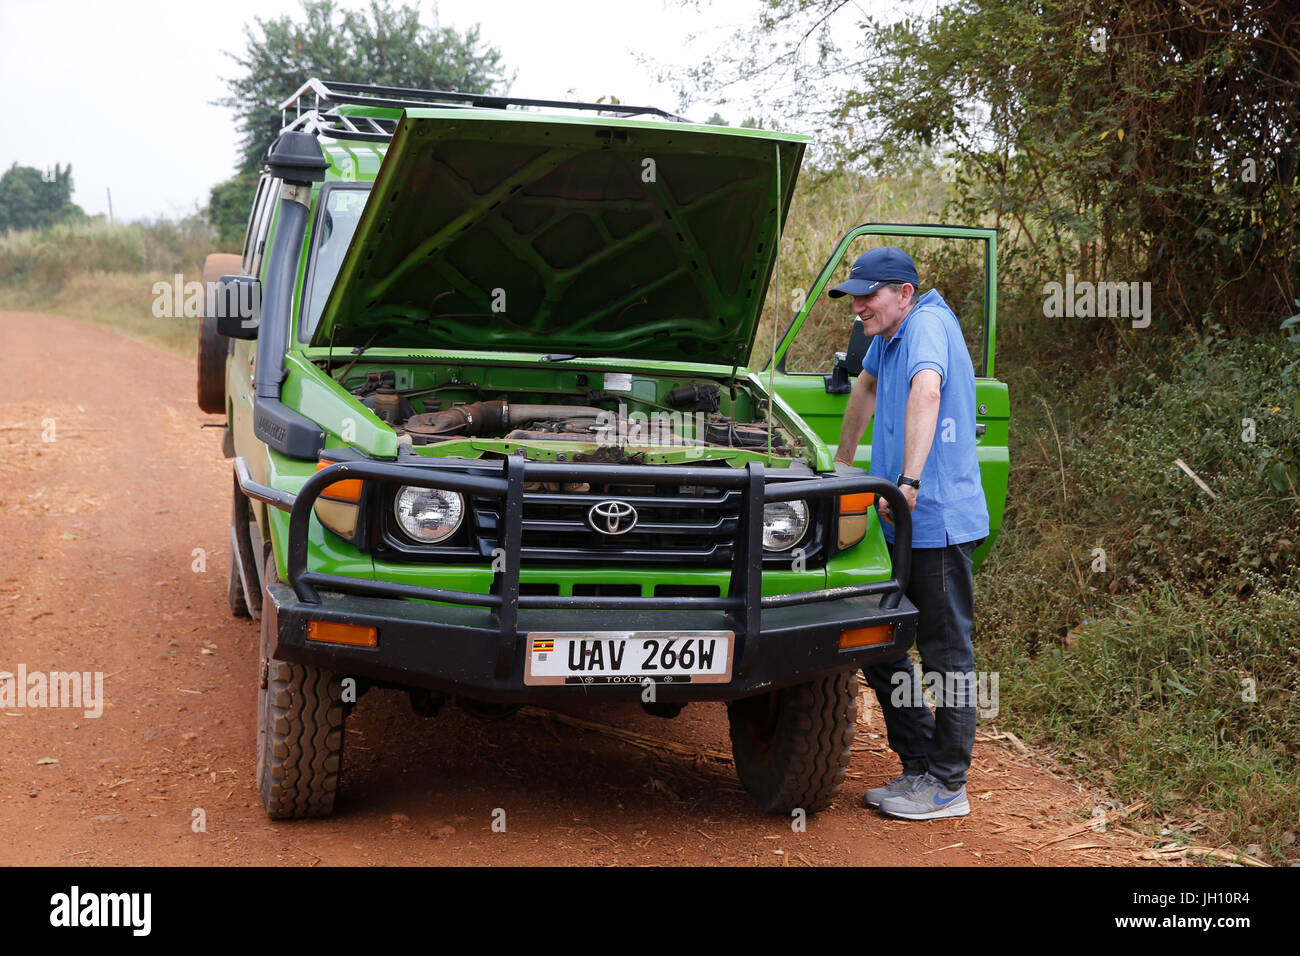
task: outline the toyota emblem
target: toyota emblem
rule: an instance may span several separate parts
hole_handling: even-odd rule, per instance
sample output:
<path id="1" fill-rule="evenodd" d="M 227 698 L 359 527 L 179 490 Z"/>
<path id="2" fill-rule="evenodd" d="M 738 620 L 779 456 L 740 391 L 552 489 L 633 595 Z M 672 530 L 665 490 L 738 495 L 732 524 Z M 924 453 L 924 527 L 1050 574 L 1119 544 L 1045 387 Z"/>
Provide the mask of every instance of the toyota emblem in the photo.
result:
<path id="1" fill-rule="evenodd" d="M 637 522 L 637 513 L 633 506 L 623 501 L 611 500 L 600 502 L 589 509 L 587 516 L 588 523 L 596 531 L 610 535 L 619 535 L 631 530 Z"/>

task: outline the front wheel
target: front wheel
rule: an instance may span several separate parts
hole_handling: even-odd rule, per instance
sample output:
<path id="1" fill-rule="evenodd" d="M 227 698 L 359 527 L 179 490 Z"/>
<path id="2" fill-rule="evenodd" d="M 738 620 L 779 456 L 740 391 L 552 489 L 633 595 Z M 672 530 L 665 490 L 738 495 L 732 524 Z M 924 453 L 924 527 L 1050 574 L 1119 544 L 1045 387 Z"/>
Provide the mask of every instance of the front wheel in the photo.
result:
<path id="1" fill-rule="evenodd" d="M 258 730 L 256 780 L 268 817 L 276 819 L 328 816 L 333 810 L 341 769 L 345 716 L 340 681 L 332 672 L 310 665 L 271 659 L 271 615 L 264 613 L 261 618 L 261 642 L 258 699 Z M 268 585 L 277 579 L 274 552 L 268 555 L 265 578 Z M 264 608 L 270 597 L 264 593 Z"/>
<path id="2" fill-rule="evenodd" d="M 744 789 L 764 812 L 787 813 L 799 808 L 810 814 L 828 808 L 837 795 L 849 764 L 856 725 L 858 685 L 854 671 L 822 678 L 728 704 L 729 727 L 736 769 Z"/>

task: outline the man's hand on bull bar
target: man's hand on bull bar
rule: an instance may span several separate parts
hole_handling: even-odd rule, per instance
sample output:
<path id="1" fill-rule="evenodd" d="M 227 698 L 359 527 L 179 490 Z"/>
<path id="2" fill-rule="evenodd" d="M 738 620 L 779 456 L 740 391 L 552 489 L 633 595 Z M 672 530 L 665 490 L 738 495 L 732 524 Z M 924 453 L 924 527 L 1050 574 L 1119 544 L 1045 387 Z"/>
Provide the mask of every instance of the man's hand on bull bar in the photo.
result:
<path id="1" fill-rule="evenodd" d="M 910 485 L 901 485 L 900 490 L 909 504 L 909 512 L 915 510 L 917 498 L 917 489 Z M 882 521 L 892 525 L 893 521 L 890 515 L 890 508 L 887 500 L 881 496 L 877 496 L 878 511 Z"/>

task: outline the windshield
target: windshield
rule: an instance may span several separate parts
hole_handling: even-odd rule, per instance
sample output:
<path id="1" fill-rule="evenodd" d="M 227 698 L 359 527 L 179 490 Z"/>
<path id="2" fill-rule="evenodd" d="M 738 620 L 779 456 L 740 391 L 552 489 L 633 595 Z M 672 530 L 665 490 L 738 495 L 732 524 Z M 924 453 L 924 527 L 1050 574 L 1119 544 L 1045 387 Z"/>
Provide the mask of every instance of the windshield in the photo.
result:
<path id="1" fill-rule="evenodd" d="M 300 341 L 309 341 L 318 322 L 346 251 L 355 232 L 369 192 L 369 184 L 330 184 L 323 190 L 322 211 L 318 215 L 311 260 L 309 264 L 304 312 L 305 319 L 300 328 L 299 337 Z"/>

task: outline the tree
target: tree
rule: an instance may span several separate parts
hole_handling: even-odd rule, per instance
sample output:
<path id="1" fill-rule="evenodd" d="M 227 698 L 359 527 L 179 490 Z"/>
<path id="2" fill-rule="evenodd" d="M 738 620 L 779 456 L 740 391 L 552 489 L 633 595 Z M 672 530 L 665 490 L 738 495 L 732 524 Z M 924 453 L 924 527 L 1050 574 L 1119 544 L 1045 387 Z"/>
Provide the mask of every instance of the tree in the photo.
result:
<path id="1" fill-rule="evenodd" d="M 1004 227 L 1010 235 L 1007 278 L 1020 278 L 1025 288 L 1072 273 L 1079 279 L 1152 282 L 1156 327 L 1193 326 L 1211 312 L 1257 330 L 1273 327 L 1297 296 L 1297 214 L 1300 209 L 1300 98 L 1300 18 L 1284 0 L 1212 0 L 1194 5 L 1152 0 L 945 0 L 924 20 L 860 19 L 849 0 L 767 0 L 758 23 L 737 42 L 683 74 L 711 95 L 741 80 L 772 91 L 760 99 L 770 112 L 820 125 L 821 155 L 870 168 L 924 168 L 945 155 L 954 171 L 954 218 Z"/>
<path id="2" fill-rule="evenodd" d="M 43 172 L 33 167 L 19 167 L 16 162 L 0 176 L 0 232 L 8 230 L 40 229 L 66 220 L 87 218 L 85 212 L 71 201 L 73 186 L 70 164 L 62 167 L 56 165 Z"/>
<path id="3" fill-rule="evenodd" d="M 212 187 L 207 211 L 207 219 L 217 230 L 216 242 L 220 247 L 234 249 L 239 247 L 243 238 L 259 178 L 258 169 L 244 169 L 231 178 Z"/>
<path id="4" fill-rule="evenodd" d="M 245 55 L 230 54 L 244 72 L 226 83 L 231 95 L 216 102 L 235 109 L 241 137 L 240 173 L 212 189 L 208 215 L 226 244 L 242 235 L 260 163 L 282 126 L 277 105 L 312 77 L 374 84 L 479 93 L 493 93 L 508 82 L 498 49 L 482 43 L 477 24 L 460 33 L 451 28 L 421 24 L 419 6 L 391 6 L 388 0 L 373 0 L 364 13 L 338 9 L 333 0 L 303 0 L 303 20 L 296 21 L 287 16 L 245 24 Z"/>
<path id="5" fill-rule="evenodd" d="M 366 14 L 338 9 L 332 0 L 303 0 L 304 22 L 295 22 L 286 16 L 273 20 L 254 19 L 261 36 L 246 25 L 247 55 L 231 57 L 246 71 L 243 76 L 226 81 L 232 96 L 217 102 L 236 109 L 242 137 L 243 169 L 256 168 L 282 126 L 277 104 L 312 77 L 397 86 L 489 93 L 505 80 L 498 49 L 481 46 L 477 24 L 461 34 L 451 27 L 425 27 L 420 21 L 419 6 L 392 8 L 387 0 L 373 0 Z"/>
<path id="6" fill-rule="evenodd" d="M 1015 231 L 1049 278 L 1151 280 L 1157 327 L 1195 326 L 1205 314 L 1228 315 L 1239 326 L 1267 329 L 1295 298 L 1297 166 L 1293 144 L 1300 138 L 1300 22 L 1277 0 L 1213 4 L 1197 9 L 1151 0 L 1081 5 L 1073 0 L 959 0 L 944 5 L 929 22 L 868 27 L 868 44 L 881 58 L 859 91 L 846 97 L 837 119 L 882 129 L 882 141 L 907 150 L 943 147 L 967 174 L 958 178 L 959 209 L 968 217 L 988 211 Z"/>

